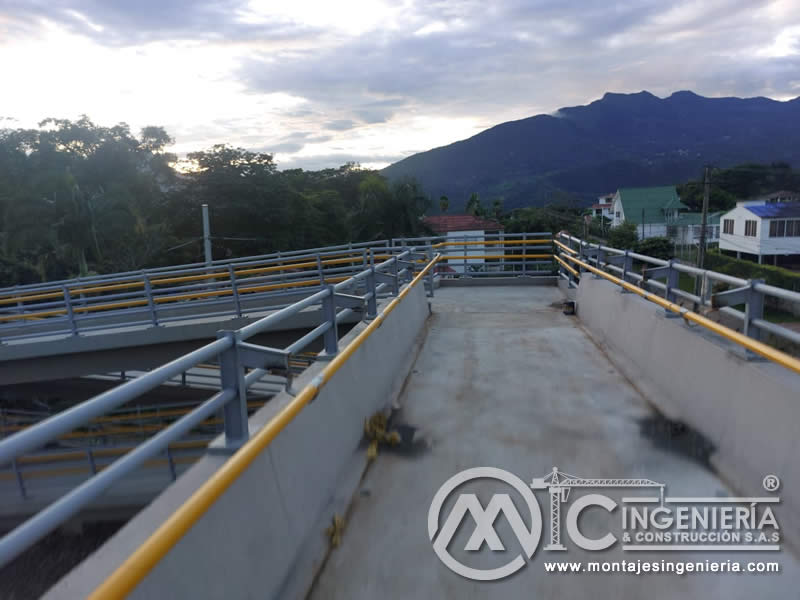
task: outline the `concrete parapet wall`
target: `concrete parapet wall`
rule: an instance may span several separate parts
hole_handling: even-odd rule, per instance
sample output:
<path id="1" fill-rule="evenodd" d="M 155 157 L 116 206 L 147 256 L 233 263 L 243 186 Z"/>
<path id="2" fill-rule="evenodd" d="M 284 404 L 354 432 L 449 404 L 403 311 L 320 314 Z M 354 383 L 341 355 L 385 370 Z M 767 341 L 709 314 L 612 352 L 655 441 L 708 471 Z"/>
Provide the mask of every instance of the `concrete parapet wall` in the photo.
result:
<path id="1" fill-rule="evenodd" d="M 800 462 L 796 458 L 800 450 L 800 376 L 774 363 L 746 360 L 740 347 L 697 326 L 690 327 L 681 318 L 667 318 L 663 309 L 631 293 L 622 294 L 619 287 L 585 273 L 578 288 L 577 307 L 579 318 L 595 341 L 605 349 L 613 362 L 666 417 L 684 422 L 707 437 L 717 448 L 710 459 L 720 473 L 741 494 L 749 496 L 767 495 L 762 486 L 763 476 L 777 474 L 783 483 L 779 493 L 782 503 L 778 516 L 785 538 L 797 549 L 800 544 Z"/>
<path id="2" fill-rule="evenodd" d="M 349 499 L 357 484 L 364 464 L 365 448 L 360 448 L 364 419 L 391 403 L 400 391 L 414 359 L 430 310 L 423 286 L 417 285 L 324 387 L 313 402 L 303 410 L 179 542 L 133 592 L 131 598 L 247 598 L 278 598 L 304 596 L 327 546 L 324 528 L 335 512 L 343 511 L 342 498 Z M 52 600 L 85 597 L 146 539 L 227 457 L 212 453 L 202 459 L 105 544 L 49 591 L 45 598 Z M 270 420 L 291 398 L 284 391 L 249 419 L 253 432 Z M 322 370 L 324 363 L 317 363 L 296 380 L 293 387 L 299 390 Z M 353 340 L 366 326 L 360 323 L 340 341 L 340 348 Z M 297 564 L 306 565 L 299 574 Z"/>

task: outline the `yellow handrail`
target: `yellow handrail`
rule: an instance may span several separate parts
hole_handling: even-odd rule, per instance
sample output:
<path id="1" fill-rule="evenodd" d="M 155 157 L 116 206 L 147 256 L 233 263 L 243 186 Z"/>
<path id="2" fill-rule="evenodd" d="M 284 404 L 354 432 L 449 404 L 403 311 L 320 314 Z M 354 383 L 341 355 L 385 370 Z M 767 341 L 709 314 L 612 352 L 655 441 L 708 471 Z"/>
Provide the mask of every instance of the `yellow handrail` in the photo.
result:
<path id="1" fill-rule="evenodd" d="M 319 267 L 317 262 L 304 259 L 302 262 L 283 262 L 266 267 L 251 267 L 234 271 L 236 277 L 265 273 L 285 271 L 290 269 Z M 170 276 L 153 278 L 150 282 L 152 286 L 222 278 L 229 278 L 230 272 L 226 269 L 218 272 L 181 276 Z M 70 294 L 80 294 L 99 293 L 123 289 L 140 288 L 144 287 L 144 282 L 140 280 L 132 280 L 130 281 L 96 285 L 87 287 L 69 288 Z M 34 293 L 28 295 L 0 296 L 0 305 L 37 300 L 63 298 L 63 291 L 59 289 L 58 291 Z M 351 254 L 346 253 L 333 255 L 319 262 L 323 265 L 333 265 L 359 262 L 363 261 L 363 253 Z M 386 254 L 371 255 L 375 259 L 384 260 L 391 257 Z M 222 268 L 217 265 L 211 268 Z"/>
<path id="2" fill-rule="evenodd" d="M 529 240 L 487 240 L 483 241 L 479 240 L 455 241 L 446 241 L 431 245 L 435 249 L 447 246 L 482 245 L 526 245 L 551 244 L 553 240 L 547 239 L 533 239 Z"/>
<path id="3" fill-rule="evenodd" d="M 579 253 L 578 252 L 566 245 L 554 239 L 553 243 L 560 248 L 565 251 L 573 255 L 577 255 Z"/>
<path id="4" fill-rule="evenodd" d="M 90 600 L 123 598 L 134 589 L 155 566 L 216 501 L 238 478 L 258 456 L 314 397 L 362 344 L 382 323 L 410 291 L 442 257 L 437 254 L 415 277 L 353 341 L 341 350 L 312 382 L 308 384 L 293 398 L 261 429 L 251 438 L 203 484 L 140 546 L 89 596 Z"/>
<path id="5" fill-rule="evenodd" d="M 177 301 L 233 295 L 233 289 L 227 289 L 162 296 L 157 296 L 152 299 L 155 304 L 162 304 Z M 320 284 L 320 279 L 293 282 L 261 285 L 238 288 L 239 294 L 244 294 L 283 289 L 314 286 Z M 140 299 L 86 306 L 73 307 L 73 313 L 86 313 L 148 305 L 148 299 Z M 58 316 L 66 314 L 66 309 L 55 309 L 48 311 L 0 316 L 0 322 L 31 319 L 38 319 L 43 317 Z M 340 277 L 325 278 L 325 282 L 334 283 L 344 281 L 350 277 L 344 276 Z"/>
<path id="6" fill-rule="evenodd" d="M 579 272 L 568 264 L 562 258 L 555 254 L 554 259 L 576 277 L 580 276 Z"/>
<path id="7" fill-rule="evenodd" d="M 447 255 L 443 255 L 443 260 L 483 259 L 488 259 L 505 260 L 508 262 L 519 259 L 552 258 L 552 254 L 525 254 L 521 255 L 509 254 L 504 254 L 500 255 L 459 255 L 455 256 Z"/>
<path id="8" fill-rule="evenodd" d="M 788 369 L 800 374 L 800 360 L 763 343 L 713 321 L 703 316 L 645 290 L 637 286 L 613 276 L 574 257 L 567 255 L 565 258 L 598 275 L 672 312 L 679 314 L 684 320 L 695 323 L 729 340 L 734 342 L 755 353 Z"/>

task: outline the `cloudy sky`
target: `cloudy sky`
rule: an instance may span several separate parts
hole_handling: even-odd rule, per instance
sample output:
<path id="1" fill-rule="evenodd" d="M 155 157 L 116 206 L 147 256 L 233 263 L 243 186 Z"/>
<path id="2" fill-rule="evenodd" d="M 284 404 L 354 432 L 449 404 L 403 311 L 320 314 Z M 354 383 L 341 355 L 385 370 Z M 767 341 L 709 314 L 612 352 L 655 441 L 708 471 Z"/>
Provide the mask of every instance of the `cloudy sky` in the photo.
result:
<path id="1" fill-rule="evenodd" d="M 393 1 L 309 0 L 0 0 L 0 126 L 31 126 L 46 117 L 75 118 L 83 112 L 102 125 L 127 121 L 135 131 L 147 124 L 164 125 L 177 141 L 173 150 L 182 153 L 223 142 L 275 153 L 280 168 L 337 166 L 351 159 L 376 168 L 415 152 L 466 138 L 493 124 L 592 101 L 607 91 L 630 92 L 646 89 L 662 97 L 686 88 L 708 96 L 767 96 L 781 100 L 800 95 L 800 0 L 397 0 Z"/>

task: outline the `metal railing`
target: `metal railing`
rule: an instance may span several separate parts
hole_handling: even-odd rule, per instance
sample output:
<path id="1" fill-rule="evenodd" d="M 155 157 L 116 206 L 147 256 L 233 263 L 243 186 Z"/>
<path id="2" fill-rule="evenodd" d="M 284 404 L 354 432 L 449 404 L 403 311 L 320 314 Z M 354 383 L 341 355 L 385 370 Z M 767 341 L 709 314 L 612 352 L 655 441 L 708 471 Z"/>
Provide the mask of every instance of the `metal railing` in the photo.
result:
<path id="1" fill-rule="evenodd" d="M 444 278 L 531 276 L 550 275 L 554 274 L 552 236 L 549 232 L 537 232 L 533 233 L 505 233 L 418 237 L 393 240 L 393 243 L 420 245 L 430 245 L 432 249 L 442 255 L 442 259 L 437 267 L 437 274 Z"/>
<path id="2" fill-rule="evenodd" d="M 323 360 L 339 357 L 337 324 L 354 315 L 378 323 L 377 298 L 388 293 L 400 297 L 400 286 L 411 277 L 419 261 L 426 261 L 431 268 L 436 260 L 428 259 L 430 248 L 423 252 L 399 248 L 394 256 L 335 284 L 317 282 L 318 290 L 307 297 L 235 331 L 220 331 L 216 340 L 149 372 L 8 437 L 0 442 L 0 466 L 10 464 L 15 474 L 19 471 L 18 458 L 96 419 L 198 365 L 218 360 L 221 372 L 221 390 L 98 472 L 74 489 L 0 539 L 0 565 L 6 563 L 88 504 L 117 480 L 160 454 L 168 451 L 169 446 L 217 413 L 222 412 L 226 447 L 232 452 L 248 442 L 247 388 L 275 369 L 285 375 L 287 390 L 291 393 L 292 374 L 289 360 L 318 338 L 323 338 L 324 352 L 320 355 Z M 274 348 L 253 344 L 248 339 L 271 328 L 297 313 L 316 306 L 321 306 L 321 323 L 308 333 L 285 348 Z M 429 292 L 433 293 L 433 271 L 427 267 Z"/>
<path id="3" fill-rule="evenodd" d="M 432 282 L 433 270 L 441 256 L 437 254 L 430 257 L 425 266 L 413 279 L 339 354 L 307 385 L 204 483 L 130 556 L 89 597 L 95 599 L 123 598 L 137 585 L 237 479 L 275 438 L 320 391 L 349 358 L 381 324 L 411 290 L 415 286 L 424 280 Z"/>
<path id="4" fill-rule="evenodd" d="M 157 327 L 167 322 L 191 319 L 200 316 L 239 316 L 264 308 L 265 299 L 274 297 L 273 308 L 289 305 L 299 296 L 308 294 L 308 289 L 327 283 L 338 283 L 404 249 L 383 242 L 317 249 L 307 251 L 254 257 L 209 265 L 188 265 L 166 269 L 149 270 L 4 289 L 0 290 L 0 342 L 56 335 L 76 335 L 93 330 L 140 325 Z"/>
<path id="5" fill-rule="evenodd" d="M 275 311 L 236 331 L 220 331 L 217 340 L 0 441 L 0 466 L 7 465 L 17 474 L 24 455 L 114 410 L 199 365 L 217 361 L 220 367 L 221 390 L 112 462 L 94 471 L 90 478 L 0 539 L 0 567 L 79 511 L 120 478 L 170 449 L 179 439 L 216 414 L 222 413 L 225 447 L 236 454 L 212 478 L 213 490 L 198 491 L 206 508 L 242 470 L 241 465 L 252 460 L 319 390 L 397 305 L 413 286 L 423 281 L 432 296 L 437 277 L 470 277 L 482 273 L 498 277 L 514 277 L 553 272 L 550 234 L 525 234 L 487 235 L 485 239 L 441 237 L 393 240 L 377 248 L 360 247 L 360 256 L 340 253 L 346 248 L 316 249 L 311 262 L 309 252 L 293 254 L 295 262 L 287 263 L 287 256 L 232 262 L 225 265 L 227 291 L 236 297 L 244 291 L 236 286 L 242 276 L 285 277 L 279 284 L 255 282 L 260 285 L 284 285 L 301 282 L 307 297 L 283 307 L 267 306 Z M 145 293 L 146 307 L 132 309 L 149 314 L 155 327 L 159 324 L 157 287 L 164 285 L 169 295 L 186 295 L 188 285 L 198 297 L 185 300 L 198 307 L 209 291 L 218 291 L 216 279 L 223 272 L 195 265 L 149 273 L 128 275 L 60 283 L 64 299 L 69 303 L 74 295 L 92 305 L 86 297 L 99 292 L 103 303 L 119 299 L 121 287 L 134 283 Z M 286 376 L 286 388 L 295 399 L 250 440 L 248 430 L 247 389 L 274 369 Z M 283 349 L 252 344 L 248 340 L 301 311 L 320 306 L 320 324 Z M 321 337 L 324 350 L 317 358 L 330 361 L 315 380 L 296 394 L 292 389 L 291 359 Z M 357 315 L 370 323 L 341 353 L 338 346 L 338 323 Z M 26 300 L 18 302 L 9 313 L 30 316 L 29 305 L 52 299 L 35 297 L 54 292 L 43 286 L 23 290 Z M 448 254 L 463 265 L 483 265 L 484 271 L 466 270 L 461 273 L 436 274 L 434 266 Z M 82 332 L 74 305 L 65 307 L 66 317 L 74 334 Z M 388 295 L 396 297 L 378 314 L 377 298 Z M 178 512 L 200 516 L 192 499 Z M 292 268 L 300 269 L 301 278 L 286 282 Z M 331 278 L 326 266 L 342 270 Z M 358 268 L 357 273 L 344 277 L 343 270 Z M 165 536 L 177 540 L 174 529 Z M 403 281 L 410 282 L 401 292 Z"/>
<path id="6" fill-rule="evenodd" d="M 317 286 L 328 283 L 338 284 L 359 272 L 406 249 L 408 245 L 425 246 L 444 255 L 439 277 L 486 277 L 551 274 L 554 270 L 552 260 L 552 236 L 548 233 L 500 233 L 449 237 L 434 236 L 385 240 L 250 257 L 206 264 L 193 264 L 82 278 L 0 289 L 0 343 L 56 336 L 76 336 L 86 332 L 136 326 L 157 327 L 169 322 L 184 321 L 199 317 L 240 316 L 263 310 L 267 298 L 275 309 L 285 307 Z"/>
<path id="7" fill-rule="evenodd" d="M 777 363 L 800 374 L 800 360 L 764 343 L 765 332 L 794 343 L 800 343 L 800 333 L 778 324 L 767 321 L 764 317 L 765 297 L 777 298 L 800 305 L 800 293 L 769 285 L 760 280 L 747 280 L 685 264 L 674 259 L 665 260 L 585 241 L 562 232 L 554 243 L 561 254 L 555 257 L 559 267 L 559 276 L 574 288 L 583 273 L 587 271 L 620 285 L 625 292 L 633 292 L 663 307 L 669 313 L 674 314 L 714 332 L 744 347 L 747 351 Z M 700 308 L 715 309 L 741 323 L 742 332 L 721 325 L 698 313 Z M 680 273 L 690 275 L 695 288 L 701 291 L 698 295 L 680 288 Z M 682 300 L 692 303 L 692 310 L 678 303 Z M 639 273 L 634 270 L 637 262 L 640 267 Z M 736 305 L 744 305 L 744 310 L 736 309 Z M 716 286 L 727 288 L 714 291 Z M 647 290 L 655 290 L 658 295 Z"/>

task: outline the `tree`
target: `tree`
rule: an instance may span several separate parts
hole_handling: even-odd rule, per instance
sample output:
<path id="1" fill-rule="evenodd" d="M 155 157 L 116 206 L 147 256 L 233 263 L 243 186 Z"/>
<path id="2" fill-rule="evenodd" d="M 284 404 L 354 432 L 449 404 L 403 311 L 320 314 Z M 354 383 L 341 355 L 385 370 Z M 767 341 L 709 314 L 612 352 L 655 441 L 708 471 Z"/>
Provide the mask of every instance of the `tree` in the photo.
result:
<path id="1" fill-rule="evenodd" d="M 672 258 L 674 254 L 674 245 L 672 240 L 667 237 L 655 237 L 642 240 L 637 243 L 635 248 L 638 253 L 665 260 Z"/>
<path id="2" fill-rule="evenodd" d="M 501 218 L 503 209 L 503 200 L 499 198 L 495 198 L 492 203 L 492 213 L 494 218 L 498 220 Z"/>
<path id="3" fill-rule="evenodd" d="M 480 217 L 485 215 L 485 211 L 480 201 L 478 194 L 473 192 L 470 196 L 466 204 L 465 209 L 465 213 L 471 215 Z"/>
<path id="4" fill-rule="evenodd" d="M 443 195 L 442 195 L 439 200 L 439 204 L 440 210 L 443 214 L 446 213 L 449 207 L 449 200 L 447 196 Z"/>
<path id="5" fill-rule="evenodd" d="M 633 249 L 638 241 L 638 230 L 636 224 L 630 221 L 626 221 L 616 227 L 613 227 L 609 232 L 607 240 L 609 246 L 620 249 Z"/>

